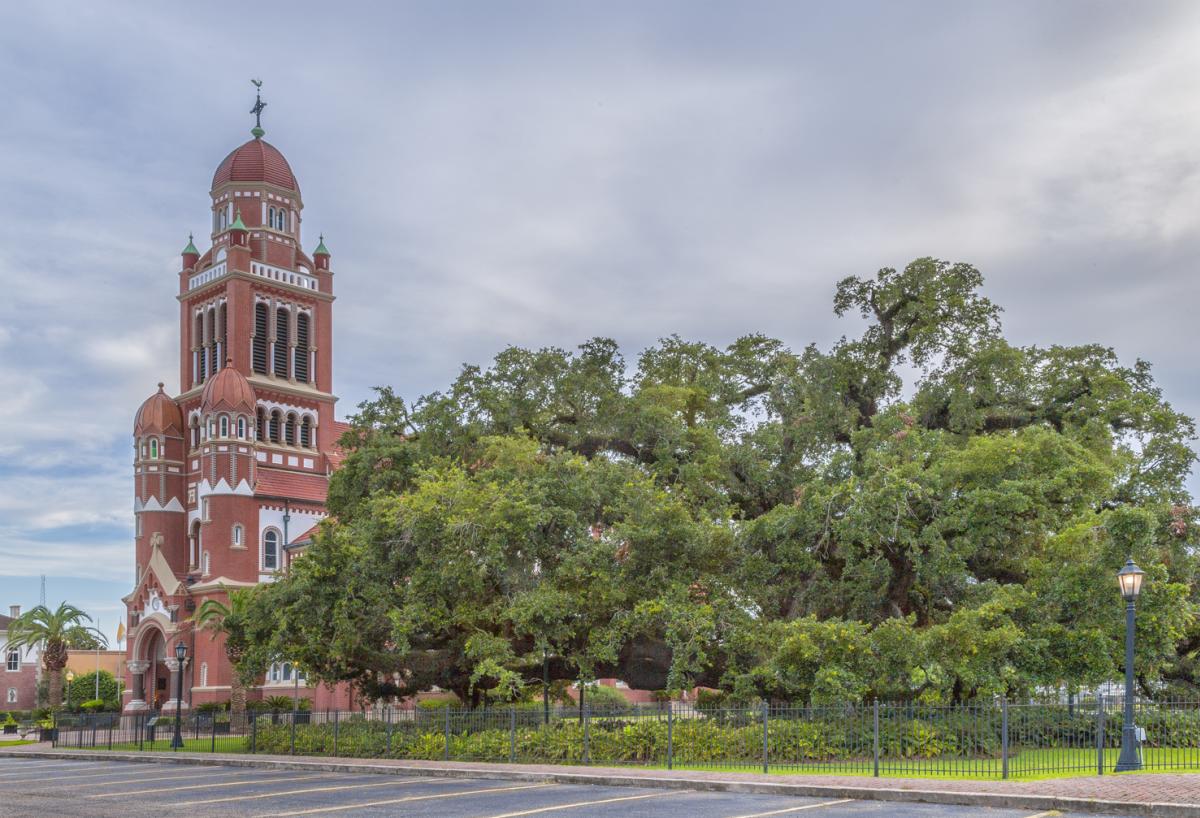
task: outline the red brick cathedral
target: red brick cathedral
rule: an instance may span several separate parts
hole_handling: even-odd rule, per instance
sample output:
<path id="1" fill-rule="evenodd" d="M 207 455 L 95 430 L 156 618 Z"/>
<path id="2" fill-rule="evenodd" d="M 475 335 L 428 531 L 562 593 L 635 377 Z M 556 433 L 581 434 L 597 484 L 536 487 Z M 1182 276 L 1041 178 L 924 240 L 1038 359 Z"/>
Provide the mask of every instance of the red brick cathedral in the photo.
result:
<path id="1" fill-rule="evenodd" d="M 255 125 L 252 139 L 233 150 L 217 167 L 211 186 L 211 247 L 201 254 L 191 241 L 184 247 L 179 275 L 180 393 L 173 397 L 160 388 L 139 407 L 134 424 L 136 549 L 135 586 L 127 596 L 128 638 L 124 711 L 173 710 L 230 698 L 232 671 L 221 639 L 195 629 L 189 619 L 203 600 L 214 597 L 226 603 L 228 591 L 275 580 L 294 551 L 308 543 L 325 510 L 328 480 L 339 459 L 335 444 L 346 425 L 335 421 L 332 388 L 332 326 L 333 278 L 330 254 L 321 241 L 310 257 L 301 247 L 302 195 L 288 162 Z M 309 689 L 283 656 L 248 697 L 300 692 L 318 707 L 347 707 L 345 690 Z M 175 645 L 181 641 L 188 647 L 184 668 L 175 658 Z M 175 701 L 176 675 L 183 672 L 183 702 Z"/>

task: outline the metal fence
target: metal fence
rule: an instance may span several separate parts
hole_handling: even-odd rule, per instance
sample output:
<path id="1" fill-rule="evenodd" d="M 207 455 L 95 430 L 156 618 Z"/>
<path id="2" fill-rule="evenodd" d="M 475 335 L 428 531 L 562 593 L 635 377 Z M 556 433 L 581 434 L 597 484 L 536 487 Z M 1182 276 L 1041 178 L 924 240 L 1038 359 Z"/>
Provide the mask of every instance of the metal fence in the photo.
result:
<path id="1" fill-rule="evenodd" d="M 1000 701 L 960 705 L 865 703 L 810 706 L 786 705 L 704 708 L 679 703 L 599 709 L 554 708 L 549 714 L 529 707 L 378 709 L 362 711 L 248 713 L 244 715 L 201 713 L 183 715 L 178 732 L 171 714 L 60 716 L 53 730 L 55 746 L 97 749 L 256 753 L 294 755 L 562 764 L 635 765 L 667 768 L 906 777 L 1016 778 L 1112 772 L 1121 745 L 1122 701 L 1099 697 L 1069 704 Z M 1200 701 L 1138 701 L 1135 722 L 1146 731 L 1141 754 L 1145 770 L 1200 769 Z"/>

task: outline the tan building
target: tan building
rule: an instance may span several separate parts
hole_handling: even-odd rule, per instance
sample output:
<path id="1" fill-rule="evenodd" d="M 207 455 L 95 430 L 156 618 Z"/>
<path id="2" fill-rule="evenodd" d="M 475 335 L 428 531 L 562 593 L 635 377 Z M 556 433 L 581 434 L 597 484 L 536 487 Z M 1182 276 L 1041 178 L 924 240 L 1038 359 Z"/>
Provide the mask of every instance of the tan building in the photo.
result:
<path id="1" fill-rule="evenodd" d="M 71 670 L 78 676 L 93 672 L 97 669 L 108 671 L 117 679 L 121 678 L 124 670 L 125 650 L 104 650 L 98 651 L 70 650 L 65 670 Z"/>

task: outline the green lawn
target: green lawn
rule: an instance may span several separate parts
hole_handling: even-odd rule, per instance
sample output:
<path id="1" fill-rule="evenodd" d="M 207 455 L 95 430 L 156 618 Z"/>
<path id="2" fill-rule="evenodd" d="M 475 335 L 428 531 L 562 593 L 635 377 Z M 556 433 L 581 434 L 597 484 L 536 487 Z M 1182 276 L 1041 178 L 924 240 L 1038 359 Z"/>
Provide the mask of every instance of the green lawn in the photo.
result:
<path id="1" fill-rule="evenodd" d="M 1009 779 L 1032 780 L 1097 775 L 1097 755 L 1095 749 L 1046 749 L 1042 750 L 1023 750 L 1009 758 Z M 1000 759 L 944 759 L 881 759 L 879 776 L 889 778 L 918 778 L 948 780 L 993 780 L 1002 778 L 1002 763 Z M 1200 748 L 1143 748 L 1144 772 L 1160 773 L 1183 772 L 1200 772 Z M 871 759 L 857 761 L 820 763 L 808 762 L 803 765 L 790 765 L 785 762 L 771 765 L 767 773 L 773 775 L 825 775 L 873 777 Z M 761 763 L 718 765 L 676 763 L 673 768 L 681 770 L 763 773 Z M 1119 749 L 1105 749 L 1104 775 L 1112 774 L 1119 755 Z"/>
<path id="2" fill-rule="evenodd" d="M 5 738 L 0 737 L 0 746 L 18 746 L 38 743 L 37 741 L 30 739 L 23 739 L 15 738 L 10 740 Z"/>

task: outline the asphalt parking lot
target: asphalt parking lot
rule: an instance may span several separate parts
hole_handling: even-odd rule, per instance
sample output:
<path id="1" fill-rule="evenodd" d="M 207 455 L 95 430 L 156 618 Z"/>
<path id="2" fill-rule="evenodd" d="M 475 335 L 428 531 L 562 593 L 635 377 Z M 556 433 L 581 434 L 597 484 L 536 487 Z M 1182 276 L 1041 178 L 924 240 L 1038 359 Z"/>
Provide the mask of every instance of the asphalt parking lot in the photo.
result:
<path id="1" fill-rule="evenodd" d="M 514 818 L 543 815 L 571 818 L 763 818 L 794 815 L 816 818 L 860 818 L 866 816 L 906 818 L 1033 818 L 1059 814 L 1019 810 L 635 788 L 365 774 L 293 771 L 151 763 L 22 759 L 0 759 L 0 816 L 39 816 L 136 818 L 180 812 L 194 816 L 276 818 L 307 816 L 458 818 Z"/>

